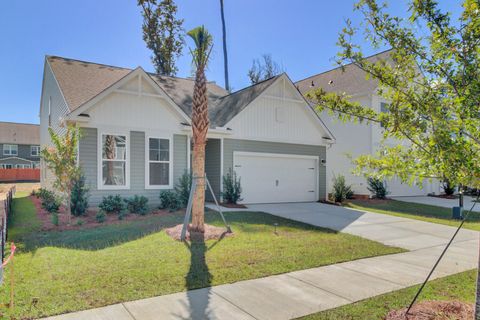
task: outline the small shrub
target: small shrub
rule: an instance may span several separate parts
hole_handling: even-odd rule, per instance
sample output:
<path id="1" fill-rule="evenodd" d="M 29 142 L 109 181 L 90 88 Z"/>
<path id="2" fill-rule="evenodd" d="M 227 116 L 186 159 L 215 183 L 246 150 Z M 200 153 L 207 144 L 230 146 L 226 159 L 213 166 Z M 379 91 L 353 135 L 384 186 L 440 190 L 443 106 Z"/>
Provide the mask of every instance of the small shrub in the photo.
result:
<path id="1" fill-rule="evenodd" d="M 52 212 L 51 220 L 53 225 L 58 226 L 59 224 L 59 219 L 58 212 L 54 211 L 56 212 Z"/>
<path id="2" fill-rule="evenodd" d="M 40 194 L 39 192 L 39 197 L 41 200 L 42 204 L 42 208 L 43 208 L 49 212 L 49 213 L 58 212 L 59 209 L 61 204 L 60 199 L 51 191 L 44 189 L 43 188 Z"/>
<path id="3" fill-rule="evenodd" d="M 455 190 L 455 186 L 450 183 L 451 182 L 446 179 L 444 179 L 441 186 L 445 193 L 445 194 L 450 196 L 454 194 Z"/>
<path id="4" fill-rule="evenodd" d="M 76 224 L 78 226 L 82 226 L 84 223 L 85 222 L 81 219 L 77 219 Z"/>
<path id="5" fill-rule="evenodd" d="M 125 199 L 124 200 L 126 204 L 128 211 L 132 213 L 143 215 L 147 214 L 147 213 L 149 209 L 148 204 L 148 200 L 149 199 L 144 196 L 135 195 L 135 196 L 131 198 Z"/>
<path id="6" fill-rule="evenodd" d="M 353 191 L 351 190 L 351 186 L 347 185 L 346 182 L 345 178 L 343 175 L 333 176 L 333 185 L 332 196 L 334 201 L 337 202 L 341 203 L 345 201 L 345 200 L 353 197 Z"/>
<path id="7" fill-rule="evenodd" d="M 160 208 L 163 209 L 168 209 L 172 212 L 177 210 L 181 207 L 180 202 L 178 195 L 175 192 L 168 190 L 161 192 L 159 198 L 160 196 Z"/>
<path id="8" fill-rule="evenodd" d="M 222 193 L 223 200 L 227 203 L 233 204 L 237 204 L 237 202 L 242 200 L 241 195 L 242 191 L 240 178 L 237 178 L 236 173 L 230 169 L 230 172 L 223 176 L 223 187 L 224 191 Z"/>
<path id="9" fill-rule="evenodd" d="M 41 199 L 42 199 L 46 196 L 52 192 L 44 188 L 39 188 L 37 192 L 36 191 L 36 196 Z"/>
<path id="10" fill-rule="evenodd" d="M 120 214 L 125 208 L 124 203 L 120 195 L 108 195 L 107 197 L 103 197 L 103 198 L 99 206 L 100 209 L 107 213 L 111 213 Z"/>
<path id="11" fill-rule="evenodd" d="M 381 180 L 377 178 L 368 177 L 367 181 L 368 185 L 367 189 L 372 193 L 374 198 L 379 199 L 386 199 L 386 197 L 389 193 L 386 184 Z"/>
<path id="12" fill-rule="evenodd" d="M 182 207 L 186 207 L 189 199 L 192 181 L 192 175 L 186 171 L 185 171 L 181 177 L 180 177 L 178 182 L 175 186 L 175 191 L 177 194 L 179 200 Z"/>
<path id="13" fill-rule="evenodd" d="M 121 211 L 118 215 L 118 220 L 122 220 L 126 217 L 127 213 L 125 211 Z"/>
<path id="14" fill-rule="evenodd" d="M 106 219 L 106 215 L 104 211 L 103 210 L 99 210 L 96 215 L 95 218 L 98 223 L 102 223 L 105 222 Z"/>
<path id="15" fill-rule="evenodd" d="M 38 197 L 37 194 L 36 190 L 34 189 L 33 188 L 30 194 L 32 196 Z"/>
<path id="16" fill-rule="evenodd" d="M 70 206 L 72 215 L 77 216 L 85 215 L 88 205 L 89 190 L 85 183 L 85 177 L 82 173 L 77 179 L 75 179 L 71 193 L 71 201 Z"/>

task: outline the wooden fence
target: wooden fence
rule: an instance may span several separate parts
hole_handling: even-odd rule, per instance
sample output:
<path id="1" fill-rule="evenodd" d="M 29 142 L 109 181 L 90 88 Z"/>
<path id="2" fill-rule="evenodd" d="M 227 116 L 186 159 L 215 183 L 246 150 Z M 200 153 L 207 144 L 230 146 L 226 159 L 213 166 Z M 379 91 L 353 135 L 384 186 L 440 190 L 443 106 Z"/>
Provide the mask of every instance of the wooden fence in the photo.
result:
<path id="1" fill-rule="evenodd" d="M 1 193 L 0 194 L 0 230 L 1 252 L 1 261 L 3 262 L 5 255 L 5 244 L 7 240 L 7 225 L 9 220 L 9 216 L 11 213 L 13 196 L 14 196 L 16 191 L 16 187 L 12 186 L 7 190 Z"/>
<path id="2" fill-rule="evenodd" d="M 24 169 L 18 168 L 14 169 L 0 169 L 0 182 L 4 182 L 27 181 L 40 181 L 40 169 L 36 168 L 35 169 L 27 168 Z"/>

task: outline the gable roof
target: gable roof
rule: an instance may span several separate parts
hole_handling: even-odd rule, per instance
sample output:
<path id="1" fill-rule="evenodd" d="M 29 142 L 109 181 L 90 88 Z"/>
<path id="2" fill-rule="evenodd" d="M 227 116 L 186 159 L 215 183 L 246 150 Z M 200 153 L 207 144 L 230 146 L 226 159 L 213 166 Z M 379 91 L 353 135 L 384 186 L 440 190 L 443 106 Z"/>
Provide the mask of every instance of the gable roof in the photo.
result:
<path id="1" fill-rule="evenodd" d="M 354 64 L 349 64 L 344 66 L 344 68 L 340 67 L 311 76 L 295 83 L 301 93 L 305 94 L 309 91 L 316 89 L 321 88 L 327 92 L 331 92 L 346 93 L 350 95 L 367 93 L 372 93 L 378 88 L 378 81 L 374 79 L 366 79 L 366 73 Z M 382 60 L 388 60 L 390 57 L 390 52 L 394 49 L 390 49 L 365 58 L 370 62 L 376 62 Z"/>
<path id="2" fill-rule="evenodd" d="M 218 99 L 209 111 L 217 126 L 222 126 L 226 124 L 239 113 L 249 104 L 262 93 L 282 75 L 278 75 L 260 82 L 225 96 Z"/>
<path id="3" fill-rule="evenodd" d="M 38 124 L 15 123 L 13 122 L 0 122 L 0 143 L 39 145 L 40 143 L 40 128 Z"/>
<path id="4" fill-rule="evenodd" d="M 70 111 L 80 112 L 78 109 L 108 90 L 137 70 L 142 68 L 131 69 L 53 56 L 47 56 L 46 58 L 59 85 Z M 214 128 L 224 126 L 260 95 L 278 79 L 285 75 L 291 81 L 284 73 L 232 93 L 228 93 L 225 89 L 212 82 L 207 82 L 207 92 L 208 96 L 210 125 Z M 187 116 L 191 117 L 193 100 L 194 79 L 164 76 L 152 73 L 146 73 Z"/>

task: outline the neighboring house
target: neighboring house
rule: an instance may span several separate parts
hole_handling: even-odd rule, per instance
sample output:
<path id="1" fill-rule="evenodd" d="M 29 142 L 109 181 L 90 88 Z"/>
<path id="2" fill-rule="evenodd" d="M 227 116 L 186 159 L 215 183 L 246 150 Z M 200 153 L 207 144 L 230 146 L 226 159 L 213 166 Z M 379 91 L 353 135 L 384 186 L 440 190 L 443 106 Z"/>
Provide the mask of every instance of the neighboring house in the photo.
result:
<path id="1" fill-rule="evenodd" d="M 5 169 L 13 169 L 38 168 L 40 160 L 40 126 L 36 124 L 30 124 L 7 122 L 0 122 L 0 168 Z"/>
<path id="2" fill-rule="evenodd" d="M 382 143 L 383 135 L 381 125 L 374 123 L 368 123 L 359 124 L 350 122 L 344 123 L 324 110 L 319 116 L 332 132 L 336 139 L 336 144 L 327 149 L 327 190 L 332 191 L 332 180 L 335 175 L 345 175 L 347 183 L 352 185 L 354 192 L 359 195 L 370 195 L 365 178 L 352 174 L 353 165 L 351 159 L 363 154 L 374 154 Z M 353 64 L 345 65 L 344 70 L 340 67 L 307 78 L 295 83 L 297 87 L 304 95 L 309 91 L 321 88 L 327 92 L 345 93 L 350 96 L 352 100 L 379 111 L 388 103 L 377 94 L 378 81 L 372 80 L 366 80 L 366 73 Z M 422 182 L 423 188 L 413 185 L 403 184 L 398 178 L 385 181 L 391 196 L 401 196 L 424 195 L 434 192 L 438 194 L 441 190 L 438 180 L 430 181 L 426 180 Z M 389 60 L 389 50 L 366 58 L 372 61 Z M 390 140 L 384 142 L 388 145 L 400 143 L 409 146 L 409 141 L 394 141 Z"/>
<path id="3" fill-rule="evenodd" d="M 82 127 L 82 136 L 79 145 L 79 161 L 90 187 L 90 204 L 98 204 L 103 196 L 113 194 L 128 196 L 139 194 L 147 196 L 151 203 L 158 203 L 160 190 L 172 189 L 183 173 L 191 169 L 191 115 L 194 80 L 161 76 L 146 72 L 141 68 L 129 69 L 51 56 L 47 56 L 45 62 L 40 113 L 41 145 L 48 145 L 50 141 L 47 129 L 49 126 L 59 133 L 64 132 L 66 123 L 74 123 Z M 333 136 L 293 84 L 285 73 L 254 85 L 230 94 L 213 82 L 208 83 L 210 127 L 206 149 L 206 174 L 217 196 L 222 193 L 222 176 L 234 170 L 241 179 L 243 203 L 314 201 L 326 198 L 326 148 L 334 142 Z M 42 163 L 41 187 L 51 187 L 53 176 Z"/>

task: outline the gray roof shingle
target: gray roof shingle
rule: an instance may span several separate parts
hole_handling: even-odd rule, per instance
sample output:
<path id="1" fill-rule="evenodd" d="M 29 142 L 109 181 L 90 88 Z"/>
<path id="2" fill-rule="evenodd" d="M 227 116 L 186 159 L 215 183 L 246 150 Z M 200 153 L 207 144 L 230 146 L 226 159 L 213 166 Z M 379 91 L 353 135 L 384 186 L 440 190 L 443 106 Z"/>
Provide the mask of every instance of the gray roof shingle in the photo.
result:
<path id="1" fill-rule="evenodd" d="M 118 67 L 71 59 L 55 56 L 46 56 L 71 112 L 75 110 L 129 74 L 132 69 Z M 209 106 L 209 116 L 212 127 L 223 126 L 242 110 L 276 80 L 279 75 L 230 94 L 223 88 L 212 82 L 208 82 L 207 87 Z M 163 76 L 152 73 L 147 73 L 158 86 L 163 89 L 168 96 L 190 117 L 192 110 L 192 99 L 195 79 Z"/>
<path id="2" fill-rule="evenodd" d="M 38 124 L 12 123 L 14 122 L 0 122 L 0 143 L 36 145 L 40 145 L 40 128 Z"/>
<path id="3" fill-rule="evenodd" d="M 367 92 L 374 92 L 377 88 L 379 82 L 373 79 L 366 80 L 366 73 L 358 67 L 352 64 L 349 64 L 344 66 L 344 70 L 340 67 L 317 74 L 296 82 L 295 84 L 303 95 L 304 94 L 315 89 L 321 88 L 327 92 L 345 93 L 350 95 L 361 94 Z M 375 62 L 381 60 L 388 60 L 390 55 L 391 49 L 368 57 L 366 59 L 371 62 Z"/>

